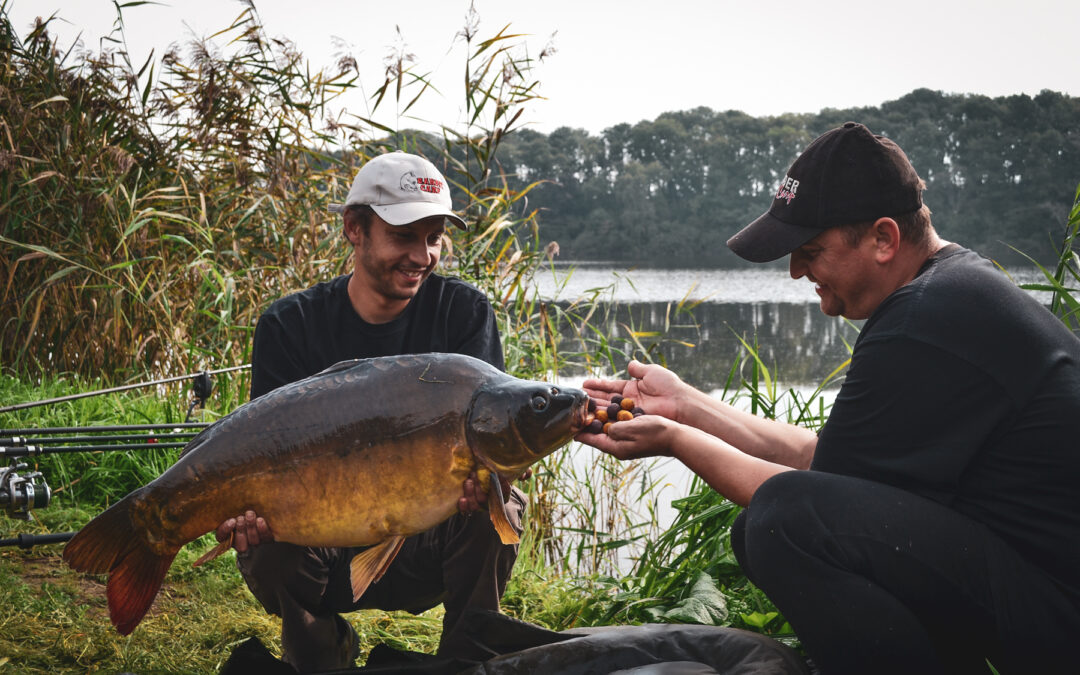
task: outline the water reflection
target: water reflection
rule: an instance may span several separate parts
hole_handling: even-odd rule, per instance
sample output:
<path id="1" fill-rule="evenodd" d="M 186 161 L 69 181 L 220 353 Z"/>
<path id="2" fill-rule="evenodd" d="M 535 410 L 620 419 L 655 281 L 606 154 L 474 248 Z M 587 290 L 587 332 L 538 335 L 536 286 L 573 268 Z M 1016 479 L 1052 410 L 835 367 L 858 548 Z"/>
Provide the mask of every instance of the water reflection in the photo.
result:
<path id="1" fill-rule="evenodd" d="M 590 321 L 610 342 L 627 351 L 635 347 L 631 334 L 636 331 L 641 348 L 657 346 L 671 368 L 690 384 L 705 391 L 722 388 L 728 379 L 733 363 L 747 354 L 741 341 L 753 346 L 774 377 L 786 386 L 815 387 L 849 357 L 848 347 L 856 339 L 860 322 L 851 322 L 823 315 L 816 304 L 771 302 L 739 303 L 702 303 L 690 313 L 676 314 L 672 302 L 636 302 L 607 304 Z M 569 328 L 563 333 L 562 352 L 581 351 L 580 343 L 573 339 L 573 331 Z M 615 363 L 621 369 L 626 363 Z M 744 365 L 744 376 L 750 375 Z M 654 332 L 661 335 L 641 335 Z"/>
<path id="2" fill-rule="evenodd" d="M 862 323 L 822 315 L 812 282 L 791 279 L 785 265 L 758 266 L 742 269 L 697 269 L 621 268 L 610 263 L 568 264 L 558 263 L 535 276 L 538 295 L 565 308 L 574 300 L 597 298 L 608 302 L 588 320 L 607 338 L 626 350 L 632 350 L 631 331 L 663 333 L 664 339 L 650 336 L 638 338 L 645 348 L 658 341 L 669 366 L 694 386 L 709 392 L 723 387 L 735 359 L 744 354 L 739 337 L 756 346 L 761 357 L 784 388 L 813 389 L 846 360 Z M 1035 269 L 1014 269 L 1009 272 L 1017 283 L 1041 282 L 1042 273 Z M 565 331 L 561 351 L 580 351 L 569 329 Z M 676 310 L 685 299 L 703 301 L 687 314 Z M 1043 303 L 1049 302 L 1049 293 L 1029 292 Z M 840 380 L 831 383 L 830 388 L 839 388 Z M 584 348 L 592 354 L 596 343 Z M 694 344 L 690 348 L 677 341 Z"/>

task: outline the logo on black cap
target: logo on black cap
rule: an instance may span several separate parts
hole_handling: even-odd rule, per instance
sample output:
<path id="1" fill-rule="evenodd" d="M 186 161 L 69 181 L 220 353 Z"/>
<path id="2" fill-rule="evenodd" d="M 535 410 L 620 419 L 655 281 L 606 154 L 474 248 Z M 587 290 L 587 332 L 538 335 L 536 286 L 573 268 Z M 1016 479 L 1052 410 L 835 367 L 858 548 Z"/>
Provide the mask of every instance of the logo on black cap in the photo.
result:
<path id="1" fill-rule="evenodd" d="M 784 200 L 790 205 L 791 201 L 795 198 L 800 181 L 789 176 L 785 176 L 778 189 L 774 198 L 778 200 Z"/>

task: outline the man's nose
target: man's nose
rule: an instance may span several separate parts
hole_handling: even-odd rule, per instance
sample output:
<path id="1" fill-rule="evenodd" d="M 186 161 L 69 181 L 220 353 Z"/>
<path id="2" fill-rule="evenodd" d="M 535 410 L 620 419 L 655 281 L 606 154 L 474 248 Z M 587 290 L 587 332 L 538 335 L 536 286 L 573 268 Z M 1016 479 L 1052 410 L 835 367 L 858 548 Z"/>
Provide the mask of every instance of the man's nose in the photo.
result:
<path id="1" fill-rule="evenodd" d="M 410 261 L 419 266 L 426 266 L 430 265 L 432 261 L 438 254 L 438 248 L 430 245 L 425 241 L 421 241 L 410 247 L 409 254 Z"/>
<path id="2" fill-rule="evenodd" d="M 804 256 L 797 250 L 790 254 L 789 265 L 789 270 L 790 276 L 794 279 L 798 279 L 806 275 L 806 262 Z"/>

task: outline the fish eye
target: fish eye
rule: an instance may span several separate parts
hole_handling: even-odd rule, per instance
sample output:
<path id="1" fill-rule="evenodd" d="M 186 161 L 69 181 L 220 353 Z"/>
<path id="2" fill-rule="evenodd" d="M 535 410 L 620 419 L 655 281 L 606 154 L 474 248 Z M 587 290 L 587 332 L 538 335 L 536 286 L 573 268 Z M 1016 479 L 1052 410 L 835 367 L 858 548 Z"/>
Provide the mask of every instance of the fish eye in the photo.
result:
<path id="1" fill-rule="evenodd" d="M 533 397 L 531 402 L 534 410 L 540 412 L 547 408 L 548 402 L 547 398 L 542 395 L 538 394 Z"/>

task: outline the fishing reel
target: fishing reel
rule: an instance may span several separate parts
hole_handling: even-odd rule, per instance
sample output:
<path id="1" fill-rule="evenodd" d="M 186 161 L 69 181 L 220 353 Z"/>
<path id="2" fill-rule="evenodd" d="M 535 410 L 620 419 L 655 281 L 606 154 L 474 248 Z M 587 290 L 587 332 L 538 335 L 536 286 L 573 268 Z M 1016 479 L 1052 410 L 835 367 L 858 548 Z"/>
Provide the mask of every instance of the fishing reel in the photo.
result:
<path id="1" fill-rule="evenodd" d="M 31 520 L 31 509 L 48 507 L 51 497 L 51 489 L 47 484 L 42 473 L 37 471 L 21 475 L 16 472 L 29 468 L 27 464 L 21 463 L 15 463 L 0 471 L 0 507 L 4 508 L 10 517 L 23 520 Z"/>
<path id="2" fill-rule="evenodd" d="M 205 407 L 206 402 L 211 394 L 213 389 L 213 382 L 208 371 L 203 371 L 193 378 L 192 389 L 193 398 L 189 405 L 185 421 L 191 421 L 191 417 L 193 412 L 196 407 Z"/>

